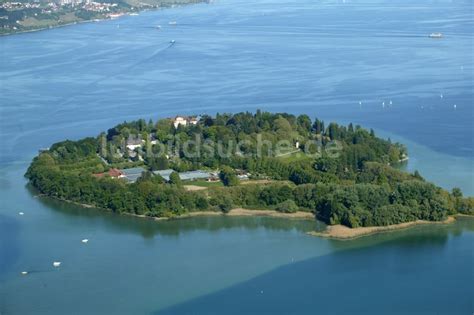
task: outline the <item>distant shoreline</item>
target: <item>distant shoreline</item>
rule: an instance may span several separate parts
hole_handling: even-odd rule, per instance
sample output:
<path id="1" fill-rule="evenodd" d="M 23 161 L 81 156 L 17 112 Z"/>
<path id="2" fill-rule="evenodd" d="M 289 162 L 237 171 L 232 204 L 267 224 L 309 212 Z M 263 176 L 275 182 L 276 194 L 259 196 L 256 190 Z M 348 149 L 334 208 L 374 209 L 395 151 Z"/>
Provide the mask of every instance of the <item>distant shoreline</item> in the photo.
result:
<path id="1" fill-rule="evenodd" d="M 28 33 L 37 32 L 56 29 L 59 28 L 76 25 L 79 24 L 96 22 L 100 22 L 109 20 L 113 20 L 108 18 L 104 18 L 102 19 L 97 19 L 78 21 L 55 25 L 54 26 L 42 27 L 34 29 L 18 31 L 9 33 L 4 33 L 0 34 L 0 36 L 7 36 L 24 34 Z M 127 15 L 129 14 L 124 14 Z"/>
<path id="2" fill-rule="evenodd" d="M 455 216 L 448 216 L 447 220 L 441 221 L 430 221 L 420 220 L 391 225 L 385 226 L 374 226 L 366 227 L 350 228 L 346 226 L 340 225 L 329 225 L 325 231 L 321 232 L 312 231 L 307 233 L 308 234 L 314 236 L 322 237 L 331 239 L 344 240 L 352 240 L 361 237 L 385 232 L 401 230 L 420 225 L 437 224 L 449 224 L 455 222 L 456 220 Z"/>
<path id="3" fill-rule="evenodd" d="M 126 16 L 130 16 L 133 13 L 140 13 L 148 11 L 156 11 L 192 5 L 203 3 L 208 3 L 204 0 L 198 2 L 192 2 L 184 4 L 176 4 L 172 7 L 160 7 L 152 8 L 148 7 L 134 11 L 129 11 L 125 12 L 120 16 L 113 18 L 106 17 L 104 18 L 97 18 L 86 20 L 80 20 L 67 23 L 54 25 L 32 29 L 16 31 L 8 33 L 0 33 L 0 36 L 8 36 L 43 31 L 70 26 L 78 24 L 89 23 L 97 23 L 105 21 L 118 20 Z"/>

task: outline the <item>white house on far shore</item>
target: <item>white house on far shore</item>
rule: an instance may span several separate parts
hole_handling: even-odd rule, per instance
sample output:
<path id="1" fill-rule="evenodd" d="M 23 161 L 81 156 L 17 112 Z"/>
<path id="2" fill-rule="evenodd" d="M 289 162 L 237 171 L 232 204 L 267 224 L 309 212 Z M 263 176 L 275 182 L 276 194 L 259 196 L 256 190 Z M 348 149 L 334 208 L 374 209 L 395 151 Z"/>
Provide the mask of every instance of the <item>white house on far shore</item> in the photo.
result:
<path id="1" fill-rule="evenodd" d="M 173 124 L 175 128 L 178 128 L 179 125 L 185 126 L 190 125 L 195 125 L 198 123 L 199 119 L 196 117 L 180 116 L 176 116 L 174 119 Z"/>
<path id="2" fill-rule="evenodd" d="M 137 148 L 142 146 L 144 142 L 140 137 L 134 137 L 130 136 L 127 140 L 126 147 L 127 145 L 128 150 L 132 151 L 136 149 Z"/>

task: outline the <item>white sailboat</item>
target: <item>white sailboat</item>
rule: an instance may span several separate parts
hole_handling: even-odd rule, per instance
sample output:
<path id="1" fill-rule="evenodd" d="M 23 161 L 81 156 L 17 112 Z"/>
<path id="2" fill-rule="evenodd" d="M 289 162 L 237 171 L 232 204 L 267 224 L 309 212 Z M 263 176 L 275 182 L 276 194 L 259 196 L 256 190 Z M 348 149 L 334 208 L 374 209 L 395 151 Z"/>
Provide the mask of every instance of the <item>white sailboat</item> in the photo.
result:
<path id="1" fill-rule="evenodd" d="M 428 36 L 431 38 L 442 38 L 443 36 L 443 34 L 439 32 L 436 32 L 432 33 Z"/>

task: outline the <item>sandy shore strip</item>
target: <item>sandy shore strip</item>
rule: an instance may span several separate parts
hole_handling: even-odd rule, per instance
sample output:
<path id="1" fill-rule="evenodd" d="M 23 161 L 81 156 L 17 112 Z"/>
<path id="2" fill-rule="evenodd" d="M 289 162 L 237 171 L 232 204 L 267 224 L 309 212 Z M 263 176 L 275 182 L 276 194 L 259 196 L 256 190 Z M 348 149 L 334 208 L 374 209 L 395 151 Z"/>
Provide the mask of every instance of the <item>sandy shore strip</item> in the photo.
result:
<path id="1" fill-rule="evenodd" d="M 286 213 L 273 210 L 253 210 L 241 208 L 235 208 L 225 215 L 232 216 L 266 216 L 282 218 L 305 219 L 310 219 L 315 220 L 315 215 L 310 212 L 299 211 L 292 213 Z"/>
<path id="2" fill-rule="evenodd" d="M 196 217 L 203 216 L 263 216 L 280 218 L 303 219 L 308 219 L 315 220 L 315 216 L 312 212 L 299 211 L 292 213 L 286 213 L 273 210 L 255 210 L 240 208 L 235 208 L 226 213 L 219 211 L 198 211 L 190 212 L 174 217 L 155 217 L 125 212 L 120 214 L 123 215 L 141 218 L 149 219 L 157 221 L 163 221 L 175 219 Z M 86 208 L 92 208 L 104 210 L 112 213 L 111 209 L 97 207 L 89 204 L 81 203 L 40 194 L 35 197 L 44 197 L 77 205 Z"/>
<path id="3" fill-rule="evenodd" d="M 362 227 L 356 228 L 350 228 L 346 226 L 340 225 L 336 225 L 328 226 L 324 232 L 319 232 L 313 231 L 307 233 L 310 235 L 334 239 L 345 240 L 355 239 L 356 238 L 373 234 L 404 229 L 415 226 L 419 225 L 432 224 L 447 224 L 455 222 L 456 220 L 454 216 L 449 216 L 446 220 L 442 221 L 428 221 L 420 220 L 385 226 Z"/>
<path id="4" fill-rule="evenodd" d="M 298 211 L 294 213 L 286 213 L 280 212 L 273 210 L 253 210 L 241 208 L 235 208 L 226 213 L 218 211 L 199 211 L 187 213 L 182 215 L 174 218 L 185 218 L 203 216 L 231 216 L 229 217 L 238 216 L 262 216 L 279 218 L 302 219 L 308 219 L 315 220 L 314 214 L 310 212 Z"/>

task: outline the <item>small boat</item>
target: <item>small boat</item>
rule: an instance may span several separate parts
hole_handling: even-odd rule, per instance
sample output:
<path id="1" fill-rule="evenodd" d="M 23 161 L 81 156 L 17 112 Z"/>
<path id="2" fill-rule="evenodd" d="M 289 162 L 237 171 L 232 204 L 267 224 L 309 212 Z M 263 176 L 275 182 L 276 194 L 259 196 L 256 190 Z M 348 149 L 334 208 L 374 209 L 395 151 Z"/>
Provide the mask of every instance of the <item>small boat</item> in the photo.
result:
<path id="1" fill-rule="evenodd" d="M 137 16 L 140 14 L 136 13 L 131 13 L 128 15 L 133 16 Z"/>
<path id="2" fill-rule="evenodd" d="M 174 44 L 176 41 L 175 40 L 171 40 L 170 43 L 170 44 Z"/>
<path id="3" fill-rule="evenodd" d="M 89 240 L 88 239 L 84 239 L 80 242 L 84 243 L 88 243 Z"/>
<path id="4" fill-rule="evenodd" d="M 175 21 L 171 21 L 167 24 L 171 25 L 175 25 L 178 23 Z"/>
<path id="5" fill-rule="evenodd" d="M 59 267 L 61 264 L 62 263 L 58 261 L 54 261 L 56 262 L 53 262 L 53 266 L 55 267 Z"/>
<path id="6" fill-rule="evenodd" d="M 160 28 L 161 30 L 161 25 L 157 25 L 155 28 L 159 30 Z"/>
<path id="7" fill-rule="evenodd" d="M 442 38 L 443 36 L 443 34 L 439 32 L 436 32 L 432 33 L 428 36 L 431 38 Z"/>
<path id="8" fill-rule="evenodd" d="M 456 103 L 455 105 L 454 103 L 453 108 L 456 109 L 457 107 Z"/>
<path id="9" fill-rule="evenodd" d="M 27 271 L 23 271 L 22 270 L 21 275 L 26 275 L 29 273 Z"/>
<path id="10" fill-rule="evenodd" d="M 22 216 L 25 214 L 23 212 L 19 212 L 19 215 Z"/>

